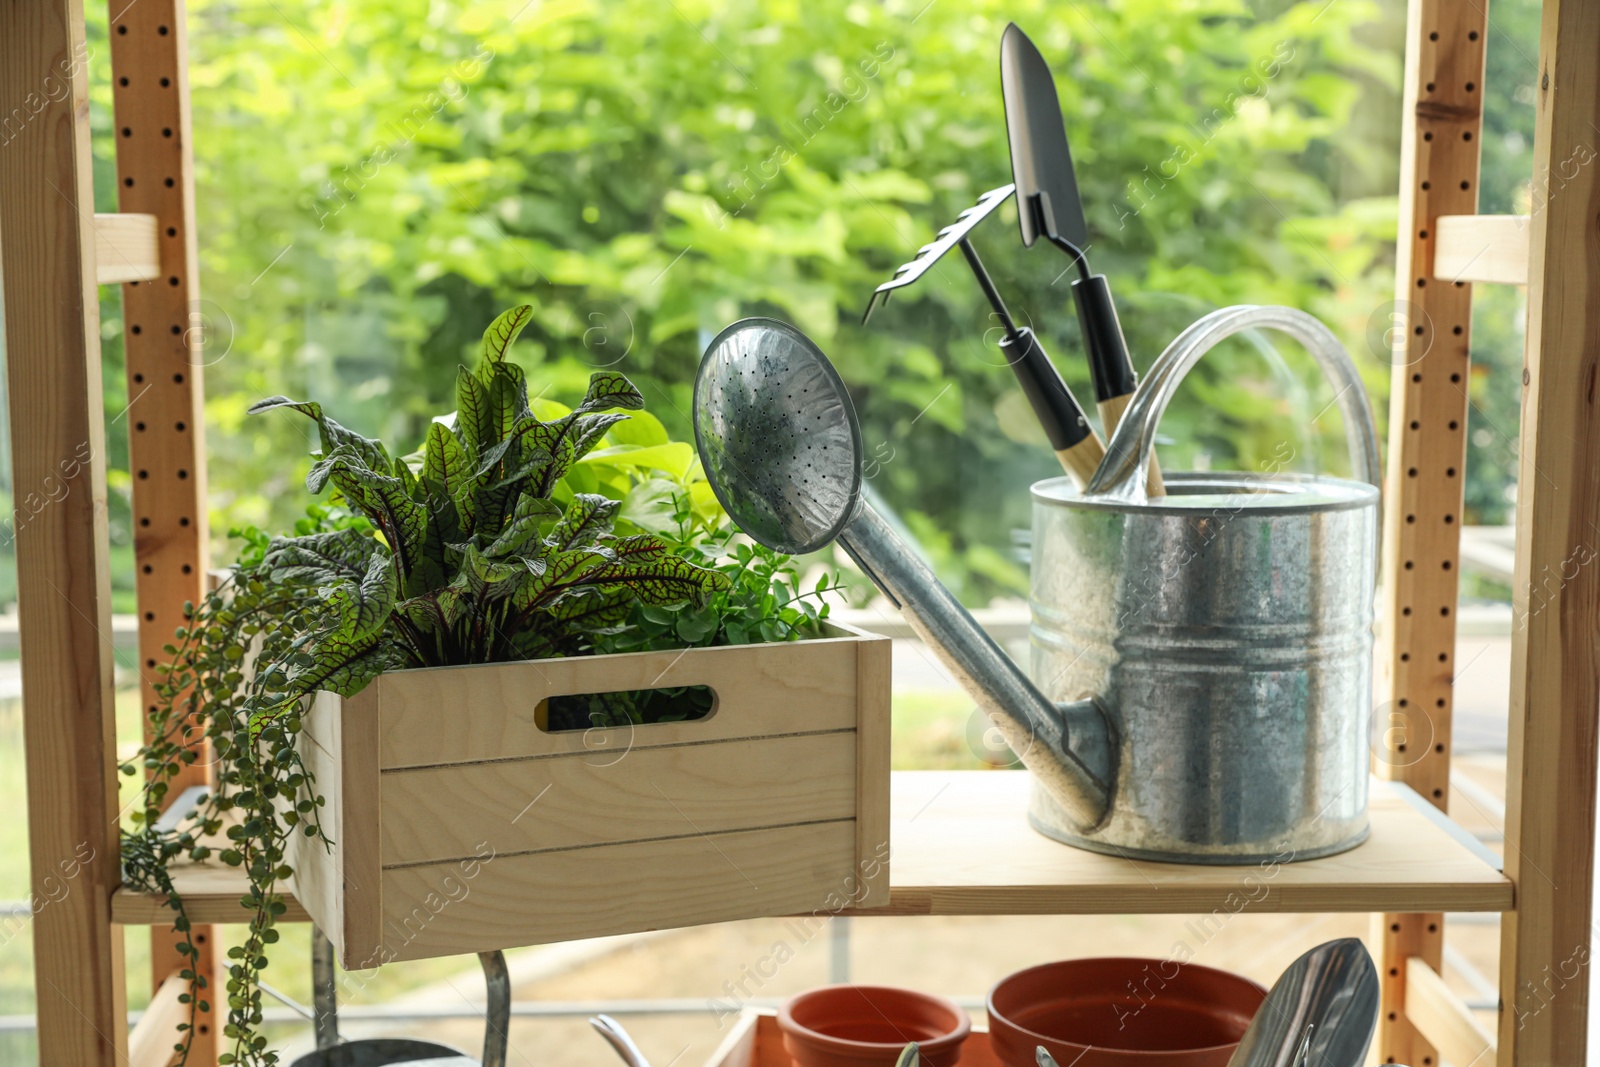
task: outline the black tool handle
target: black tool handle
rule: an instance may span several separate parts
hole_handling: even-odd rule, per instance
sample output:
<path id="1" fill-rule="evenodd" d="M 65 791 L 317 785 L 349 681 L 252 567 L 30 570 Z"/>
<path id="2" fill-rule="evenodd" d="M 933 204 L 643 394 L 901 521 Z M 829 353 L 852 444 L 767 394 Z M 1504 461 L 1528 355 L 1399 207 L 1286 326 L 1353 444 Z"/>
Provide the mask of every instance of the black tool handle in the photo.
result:
<path id="1" fill-rule="evenodd" d="M 1080 406 L 1062 379 L 1031 329 L 1025 327 L 998 343 L 1044 429 L 1053 449 L 1059 451 L 1072 447 L 1091 435 L 1093 431 Z"/>
<path id="2" fill-rule="evenodd" d="M 1031 329 L 1021 328 L 1000 343 L 1000 347 L 1017 377 L 1062 466 L 1076 481 L 1080 488 L 1090 481 L 1104 456 L 1104 448 L 1077 401 L 1060 376 Z"/>
<path id="3" fill-rule="evenodd" d="M 1098 273 L 1070 282 L 1085 342 L 1097 403 L 1132 394 L 1136 387 L 1137 381 L 1106 277 Z"/>
<path id="4" fill-rule="evenodd" d="M 1123 412 L 1137 388 L 1137 380 L 1105 275 L 1085 275 L 1071 283 L 1088 357 L 1097 403 L 1104 430 L 1108 437 L 1115 433 Z M 1146 490 L 1151 498 L 1166 495 L 1158 461 L 1152 454 Z"/>

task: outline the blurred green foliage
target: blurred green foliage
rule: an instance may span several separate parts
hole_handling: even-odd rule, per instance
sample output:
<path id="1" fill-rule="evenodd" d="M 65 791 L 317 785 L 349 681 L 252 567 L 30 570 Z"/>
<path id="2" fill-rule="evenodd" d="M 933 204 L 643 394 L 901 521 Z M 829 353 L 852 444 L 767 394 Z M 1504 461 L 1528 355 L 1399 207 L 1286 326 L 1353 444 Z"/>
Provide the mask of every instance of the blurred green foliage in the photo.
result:
<path id="1" fill-rule="evenodd" d="M 1134 359 L 1141 369 L 1199 313 L 1233 302 L 1284 303 L 1321 315 L 1353 350 L 1382 423 L 1390 374 L 1380 337 L 1391 292 L 1402 6 L 1397 0 L 1116 0 L 1090 5 L 1062 0 L 659 2 L 195 0 L 189 14 L 203 281 L 212 526 L 285 523 L 303 507 L 304 442 L 284 420 L 243 420 L 251 399 L 280 392 L 333 401 L 363 433 L 417 442 L 493 309 L 526 300 L 539 308 L 519 355 L 556 398 L 572 401 L 597 366 L 624 370 L 679 439 L 687 436 L 691 373 L 706 339 L 733 318 L 768 313 L 793 321 L 825 347 L 853 388 L 874 484 L 965 597 L 978 602 L 1022 588 L 1009 533 L 1029 522 L 1028 484 L 1059 473 L 994 345 L 995 325 L 962 263 L 952 256 L 862 328 L 858 321 L 870 291 L 985 190 L 1010 180 L 997 62 L 999 34 L 1008 18 L 1028 29 L 1054 68 L 1093 237 L 1092 264 L 1111 278 Z M 1167 466 L 1257 467 L 1291 442 L 1299 469 L 1347 469 L 1331 392 L 1299 357 L 1232 342 L 1192 375 L 1163 425 Z M 975 238 L 1017 317 L 1033 323 L 1080 398 L 1091 397 L 1059 253 L 1021 247 L 1007 206 Z M 1532 115 L 1517 94 L 1534 0 L 1508 0 L 1496 10 L 1503 79 L 1489 78 L 1484 209 L 1525 194 Z M 1511 476 L 1516 389 L 1502 373 L 1475 376 L 1468 521 L 1499 521 Z M 1520 360 L 1520 297 L 1504 292 L 1475 339 L 1496 371 Z M 124 408 L 119 301 L 105 290 L 107 419 Z M 109 77 L 95 77 L 98 187 L 111 210 Z M 127 541 L 125 428 L 110 430 L 114 537 Z M 105 14 L 90 21 L 103 76 Z"/>
<path id="2" fill-rule="evenodd" d="M 1465 492 L 1467 521 L 1487 524 L 1510 523 L 1516 488 L 1525 318 L 1525 289 L 1502 286 L 1481 286 L 1474 288 L 1471 342 L 1472 369 L 1469 388 L 1468 451 Z M 1541 11 L 1539 0 L 1499 0 L 1492 13 L 1488 42 L 1479 190 L 1479 212 L 1528 214 L 1533 208 L 1531 187 L 1535 86 L 1540 72 L 1536 61 Z M 1562 159 L 1577 146 L 1563 146 Z"/>

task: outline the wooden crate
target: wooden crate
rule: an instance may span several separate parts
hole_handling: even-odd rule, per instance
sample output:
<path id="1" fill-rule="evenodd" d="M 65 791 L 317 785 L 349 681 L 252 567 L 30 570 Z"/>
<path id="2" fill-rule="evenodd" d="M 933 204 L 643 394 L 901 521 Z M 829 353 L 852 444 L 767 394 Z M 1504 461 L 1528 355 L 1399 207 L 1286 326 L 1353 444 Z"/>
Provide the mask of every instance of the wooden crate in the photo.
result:
<path id="1" fill-rule="evenodd" d="M 763 916 L 882 906 L 888 902 L 890 642 L 883 638 L 835 626 L 827 637 L 809 641 L 391 672 L 353 698 L 320 693 L 306 714 L 301 750 L 326 802 L 322 823 L 333 844 L 296 836 L 294 891 L 306 910 L 338 947 L 346 968 L 613 934 Z M 712 714 L 697 721 L 563 732 L 542 730 L 535 711 L 547 696 L 706 684 L 717 694 Z"/>
<path id="2" fill-rule="evenodd" d="M 793 1062 L 785 1049 L 775 1013 L 764 1009 L 745 1009 L 722 1042 L 707 1061 L 705 1067 L 793 1067 Z M 986 1026 L 974 1025 L 970 1037 L 963 1045 L 958 1067 L 1004 1067 L 991 1045 Z"/>

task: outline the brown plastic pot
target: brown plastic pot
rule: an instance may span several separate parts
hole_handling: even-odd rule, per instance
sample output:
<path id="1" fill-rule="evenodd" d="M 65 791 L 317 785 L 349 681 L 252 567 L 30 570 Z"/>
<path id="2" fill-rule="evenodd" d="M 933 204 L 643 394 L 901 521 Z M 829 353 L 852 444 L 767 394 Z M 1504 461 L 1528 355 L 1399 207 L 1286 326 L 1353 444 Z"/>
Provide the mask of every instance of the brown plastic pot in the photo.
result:
<path id="1" fill-rule="evenodd" d="M 1051 963 L 1014 973 L 995 985 L 987 1000 L 991 1044 L 1005 1067 L 1036 1067 L 1035 1047 L 1044 1046 L 1062 1067 L 1225 1067 L 1267 993 L 1260 985 L 1242 977 L 1208 967 L 1160 959 L 1094 958 Z"/>
<path id="2" fill-rule="evenodd" d="M 948 999 L 894 987 L 854 985 L 834 985 L 811 990 L 792 997 L 779 1008 L 778 1021 L 785 1048 L 798 1067 L 892 1067 L 908 1042 L 918 1042 L 923 1067 L 955 1067 L 972 1026 L 966 1011 Z"/>

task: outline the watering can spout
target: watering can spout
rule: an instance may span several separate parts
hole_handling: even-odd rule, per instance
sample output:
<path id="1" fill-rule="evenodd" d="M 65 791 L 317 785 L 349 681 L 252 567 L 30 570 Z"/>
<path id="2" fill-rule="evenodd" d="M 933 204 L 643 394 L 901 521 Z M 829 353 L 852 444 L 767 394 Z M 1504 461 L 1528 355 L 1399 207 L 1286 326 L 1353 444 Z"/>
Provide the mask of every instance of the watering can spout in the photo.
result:
<path id="1" fill-rule="evenodd" d="M 900 606 L 908 621 L 958 684 L 971 695 L 1003 736 L 1007 744 L 1051 794 L 1062 813 L 1086 832 L 1101 823 L 1108 812 L 1115 774 L 1115 741 L 1107 713 L 1094 698 L 1059 704 L 1045 696 L 872 507 L 863 500 L 838 541 L 874 583 Z"/>
<path id="2" fill-rule="evenodd" d="M 873 507 L 862 484 L 863 453 L 860 430 L 847 390 L 825 355 L 799 331 L 784 322 L 756 318 L 733 324 L 711 341 L 695 379 L 694 424 L 698 451 L 712 490 L 745 534 L 777 551 L 796 555 L 813 552 L 837 540 L 897 605 L 956 680 L 974 698 L 1057 803 L 1063 821 L 1085 833 L 1104 822 L 1113 790 L 1114 744 L 1108 719 L 1093 701 L 1059 705 L 1049 700 L 993 641 Z"/>

